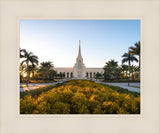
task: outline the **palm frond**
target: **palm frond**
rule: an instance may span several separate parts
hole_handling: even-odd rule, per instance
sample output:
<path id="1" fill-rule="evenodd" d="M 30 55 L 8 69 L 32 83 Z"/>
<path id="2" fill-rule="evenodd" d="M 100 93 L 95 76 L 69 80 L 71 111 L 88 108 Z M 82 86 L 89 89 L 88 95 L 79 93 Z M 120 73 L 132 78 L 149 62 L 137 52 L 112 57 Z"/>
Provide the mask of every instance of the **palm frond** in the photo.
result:
<path id="1" fill-rule="evenodd" d="M 128 60 L 127 58 L 123 58 L 122 60 L 122 64 L 129 61 Z"/>

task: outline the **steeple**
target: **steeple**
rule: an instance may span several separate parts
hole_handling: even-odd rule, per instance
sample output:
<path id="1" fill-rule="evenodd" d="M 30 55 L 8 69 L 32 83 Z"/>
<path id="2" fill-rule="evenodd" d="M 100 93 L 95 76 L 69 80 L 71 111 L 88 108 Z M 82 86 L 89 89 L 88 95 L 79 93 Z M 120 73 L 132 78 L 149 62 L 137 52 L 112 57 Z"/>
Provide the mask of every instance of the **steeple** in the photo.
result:
<path id="1" fill-rule="evenodd" d="M 81 41 L 79 39 L 79 50 L 78 57 L 81 57 Z"/>
<path id="2" fill-rule="evenodd" d="M 73 76 L 79 78 L 85 78 L 86 74 L 85 68 L 86 68 L 83 62 L 83 59 L 81 55 L 81 42 L 79 39 L 79 46 L 78 55 L 76 59 L 76 62 L 74 66 L 73 72 Z"/>

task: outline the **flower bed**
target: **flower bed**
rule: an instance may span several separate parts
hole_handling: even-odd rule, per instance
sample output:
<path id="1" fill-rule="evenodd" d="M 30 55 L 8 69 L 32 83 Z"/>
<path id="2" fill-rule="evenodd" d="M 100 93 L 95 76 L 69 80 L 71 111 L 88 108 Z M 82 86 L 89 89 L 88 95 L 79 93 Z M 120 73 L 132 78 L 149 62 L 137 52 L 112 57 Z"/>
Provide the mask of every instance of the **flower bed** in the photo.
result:
<path id="1" fill-rule="evenodd" d="M 37 91 L 38 94 L 36 94 L 36 90 L 34 90 L 34 96 L 33 93 L 29 92 L 21 97 L 20 102 L 20 113 L 23 114 L 139 114 L 140 112 L 140 96 L 137 92 L 136 94 L 130 91 L 125 90 L 125 92 L 123 92 L 120 89 L 113 89 L 116 87 L 111 87 L 96 83 L 89 80 L 71 80 L 64 84 L 65 85 L 60 85 L 56 87 L 45 87 L 45 89 L 49 88 L 49 90 L 45 90 L 41 92 Z"/>

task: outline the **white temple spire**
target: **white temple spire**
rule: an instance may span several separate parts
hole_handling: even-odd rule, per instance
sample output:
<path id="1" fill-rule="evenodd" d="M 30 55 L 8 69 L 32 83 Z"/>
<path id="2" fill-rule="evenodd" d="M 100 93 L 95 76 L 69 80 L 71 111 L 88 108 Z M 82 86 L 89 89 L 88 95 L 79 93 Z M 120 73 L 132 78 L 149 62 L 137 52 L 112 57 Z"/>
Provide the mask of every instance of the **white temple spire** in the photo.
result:
<path id="1" fill-rule="evenodd" d="M 79 39 L 79 50 L 78 57 L 81 57 L 81 41 Z"/>

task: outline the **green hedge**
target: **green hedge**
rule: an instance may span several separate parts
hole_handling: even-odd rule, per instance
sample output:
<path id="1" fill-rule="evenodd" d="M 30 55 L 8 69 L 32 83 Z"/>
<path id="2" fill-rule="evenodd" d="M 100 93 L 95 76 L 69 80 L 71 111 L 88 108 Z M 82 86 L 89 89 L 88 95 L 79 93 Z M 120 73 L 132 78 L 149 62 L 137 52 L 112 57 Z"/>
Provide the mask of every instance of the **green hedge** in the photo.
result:
<path id="1" fill-rule="evenodd" d="M 111 85 L 103 84 L 101 85 L 109 87 L 112 89 L 120 93 L 130 94 L 135 96 L 136 97 L 140 95 L 140 93 L 132 91 L 130 91 L 127 89 L 125 89 L 121 87 Z"/>

